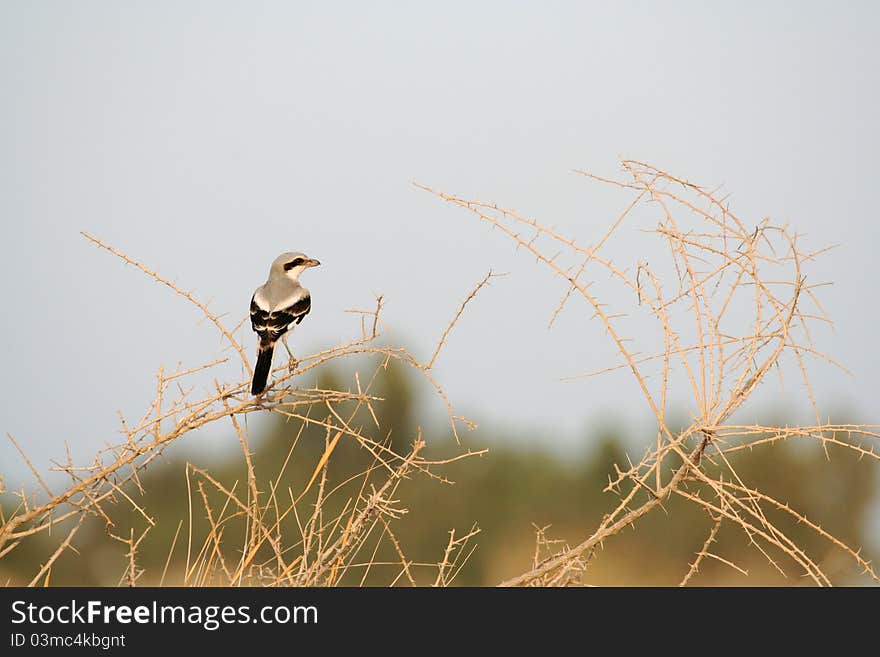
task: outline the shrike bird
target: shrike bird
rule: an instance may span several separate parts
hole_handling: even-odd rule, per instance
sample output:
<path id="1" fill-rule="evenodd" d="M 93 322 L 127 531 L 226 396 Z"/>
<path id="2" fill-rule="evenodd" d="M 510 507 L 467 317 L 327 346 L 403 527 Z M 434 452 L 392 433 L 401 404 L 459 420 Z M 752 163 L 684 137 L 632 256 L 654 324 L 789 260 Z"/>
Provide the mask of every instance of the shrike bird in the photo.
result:
<path id="1" fill-rule="evenodd" d="M 320 265 L 318 260 L 312 259 L 299 252 L 286 252 L 273 261 L 266 283 L 257 288 L 251 300 L 250 313 L 252 328 L 257 334 L 259 339 L 259 349 L 250 392 L 254 395 L 259 395 L 265 390 L 270 372 L 275 345 L 279 338 L 284 338 L 287 332 L 302 321 L 311 309 L 310 292 L 299 283 L 299 276 L 308 268 Z"/>

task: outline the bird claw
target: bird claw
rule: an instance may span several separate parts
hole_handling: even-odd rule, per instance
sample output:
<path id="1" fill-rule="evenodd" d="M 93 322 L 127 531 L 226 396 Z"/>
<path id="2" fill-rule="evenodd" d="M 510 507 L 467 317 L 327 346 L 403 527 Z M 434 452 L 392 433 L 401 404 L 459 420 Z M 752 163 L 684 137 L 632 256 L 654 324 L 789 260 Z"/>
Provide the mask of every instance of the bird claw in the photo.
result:
<path id="1" fill-rule="evenodd" d="M 292 353 L 287 343 L 286 336 L 282 336 L 282 342 L 288 354 L 289 359 L 288 364 L 288 371 L 291 375 L 294 372 L 299 362 L 296 358 Z"/>
<path id="2" fill-rule="evenodd" d="M 277 400 L 274 389 L 273 391 L 274 382 L 269 382 L 266 388 L 260 393 L 254 397 L 254 401 L 257 406 L 261 408 L 269 408 L 270 405 L 274 404 Z"/>

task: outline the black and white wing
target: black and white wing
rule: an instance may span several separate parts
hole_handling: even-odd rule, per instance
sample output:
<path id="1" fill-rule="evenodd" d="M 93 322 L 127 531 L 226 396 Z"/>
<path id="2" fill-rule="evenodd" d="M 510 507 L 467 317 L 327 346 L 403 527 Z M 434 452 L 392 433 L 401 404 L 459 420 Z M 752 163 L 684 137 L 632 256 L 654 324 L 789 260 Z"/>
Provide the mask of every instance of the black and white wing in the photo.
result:
<path id="1" fill-rule="evenodd" d="M 309 312 L 311 307 L 310 295 L 306 294 L 291 305 L 271 311 L 260 306 L 256 299 L 256 294 L 252 299 L 250 307 L 250 313 L 252 328 L 258 335 L 261 348 L 273 344 L 283 335 L 294 326 L 300 323 Z"/>

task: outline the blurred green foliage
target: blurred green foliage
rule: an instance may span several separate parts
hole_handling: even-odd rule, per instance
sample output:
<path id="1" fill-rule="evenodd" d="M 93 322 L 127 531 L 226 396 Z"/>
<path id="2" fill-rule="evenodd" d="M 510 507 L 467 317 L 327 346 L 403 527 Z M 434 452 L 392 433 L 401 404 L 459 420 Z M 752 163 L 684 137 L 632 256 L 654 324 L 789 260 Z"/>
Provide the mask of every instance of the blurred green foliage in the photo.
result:
<path id="1" fill-rule="evenodd" d="M 551 426 L 543 433 L 512 438 L 483 429 L 463 435 L 471 449 L 489 446 L 489 454 L 460 460 L 436 470 L 454 483 L 445 483 L 417 474 L 402 484 L 394 497 L 409 511 L 392 526 L 407 557 L 417 563 L 437 564 L 453 528 L 459 537 L 476 524 L 482 531 L 471 540 L 477 547 L 454 582 L 460 585 L 491 585 L 529 569 L 535 550 L 535 526 L 549 526 L 548 537 L 575 544 L 587 537 L 619 498 L 615 493 L 603 493 L 614 463 L 627 466 L 627 449 L 641 451 L 648 443 L 625 438 L 609 427 L 584 434 L 582 453 L 558 457 L 540 446 L 554 442 Z M 877 463 L 840 448 L 825 453 L 819 445 L 790 441 L 730 455 L 742 480 L 800 511 L 847 544 L 871 550 L 869 514 L 877 494 Z M 610 540 L 591 559 L 583 582 L 610 585 L 675 585 L 681 580 L 714 524 L 705 511 L 677 497 Z M 176 531 L 181 527 L 166 583 L 179 584 L 185 558 L 191 498 L 194 537 L 204 536 L 207 526 L 204 507 L 191 477 L 189 493 L 184 459 L 172 457 L 152 463 L 141 478 L 146 494 L 134 498 L 157 522 L 139 548 L 138 565 L 145 570 L 141 584 L 158 584 Z M 273 415 L 264 436 L 250 435 L 260 492 L 275 486 L 294 495 L 301 493 L 325 447 L 325 430 Z M 787 557 L 770 553 L 785 573 L 781 574 L 738 528 L 728 524 L 721 528 L 712 551 L 749 572 L 749 578 L 717 560 L 706 558 L 691 584 L 801 584 L 804 580 Z M 73 541 L 78 553 L 66 553 L 52 569 L 52 585 L 117 585 L 126 566 L 126 546 L 109 538 L 105 521 L 93 517 Z M 405 452 L 417 433 L 421 404 L 405 369 L 392 364 L 379 376 L 372 393 L 385 400 L 374 405 L 382 434 L 397 453 Z M 805 549 L 834 581 L 864 583 L 851 559 L 807 527 L 786 520 L 789 537 Z M 0 561 L 0 578 L 14 584 L 27 583 L 61 540 L 56 533 L 31 539 Z M 331 457 L 328 484 L 336 484 L 370 467 L 373 458 L 353 440 L 343 439 Z M 187 455 L 188 461 L 209 471 L 223 485 L 241 492 L 247 480 L 240 450 L 218 462 L 215 457 Z M 137 537 L 147 522 L 123 500 L 107 510 L 114 523 L 113 533 L 126 536 L 132 527 Z M 425 428 L 426 458 L 440 458 L 461 452 L 443 426 Z M 399 566 L 375 566 L 365 582 L 386 585 L 399 573 Z M 222 537 L 233 561 L 242 542 L 241 527 L 230 524 Z M 357 493 L 362 481 L 353 480 L 328 503 L 327 515 Z M 320 381 L 321 387 L 343 389 L 350 377 L 329 370 Z M 419 584 L 432 583 L 437 567 L 413 566 Z M 379 561 L 397 559 L 387 539 L 375 558 Z M 290 545 L 299 536 L 294 519 L 289 518 L 284 527 Z M 359 584 L 364 570 L 350 569 L 341 583 Z M 352 426 L 375 427 L 374 419 L 362 411 Z M 223 496 L 205 488 L 214 508 L 222 506 Z M 290 453 L 290 459 L 281 481 L 275 478 Z M 229 441 L 238 441 L 230 426 Z M 341 416 L 352 409 L 338 408 Z"/>

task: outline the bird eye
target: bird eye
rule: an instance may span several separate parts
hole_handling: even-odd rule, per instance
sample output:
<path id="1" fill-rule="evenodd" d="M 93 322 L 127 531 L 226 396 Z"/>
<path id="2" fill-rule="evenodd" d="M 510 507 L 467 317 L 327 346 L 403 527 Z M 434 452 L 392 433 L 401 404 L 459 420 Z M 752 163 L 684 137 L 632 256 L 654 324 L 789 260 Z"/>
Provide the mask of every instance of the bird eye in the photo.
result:
<path id="1" fill-rule="evenodd" d="M 303 264 L 305 259 L 299 257 L 285 264 L 284 267 L 285 271 L 288 271 L 293 268 Z"/>

